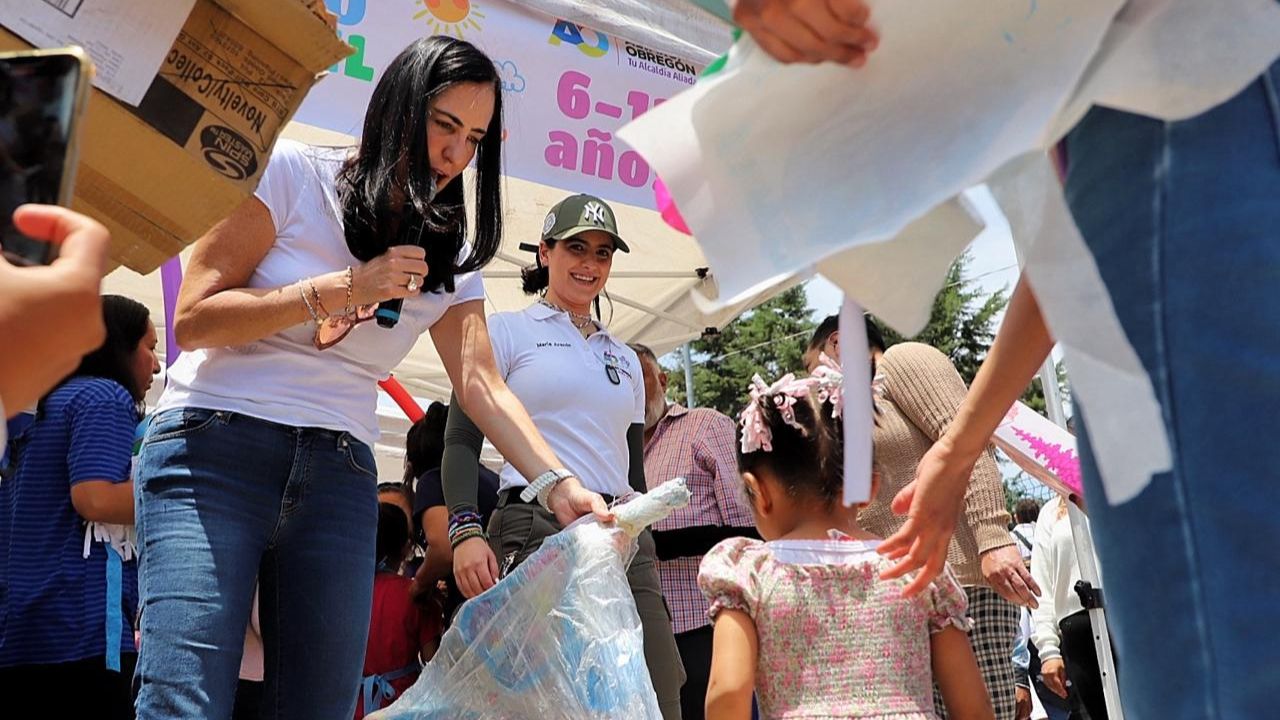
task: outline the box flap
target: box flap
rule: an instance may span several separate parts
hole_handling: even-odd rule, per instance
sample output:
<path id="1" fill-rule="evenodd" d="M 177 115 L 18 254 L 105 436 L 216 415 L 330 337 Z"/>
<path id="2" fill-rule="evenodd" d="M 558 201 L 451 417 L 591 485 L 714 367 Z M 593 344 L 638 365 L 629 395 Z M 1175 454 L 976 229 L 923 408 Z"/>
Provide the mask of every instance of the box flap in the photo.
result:
<path id="1" fill-rule="evenodd" d="M 213 0 L 219 5 L 237 17 L 275 47 L 291 57 L 313 74 L 323 72 L 340 60 L 354 53 L 354 49 L 337 37 L 335 17 L 330 24 L 318 13 L 323 12 L 325 16 L 332 17 L 321 3 L 316 3 L 312 0 Z"/>

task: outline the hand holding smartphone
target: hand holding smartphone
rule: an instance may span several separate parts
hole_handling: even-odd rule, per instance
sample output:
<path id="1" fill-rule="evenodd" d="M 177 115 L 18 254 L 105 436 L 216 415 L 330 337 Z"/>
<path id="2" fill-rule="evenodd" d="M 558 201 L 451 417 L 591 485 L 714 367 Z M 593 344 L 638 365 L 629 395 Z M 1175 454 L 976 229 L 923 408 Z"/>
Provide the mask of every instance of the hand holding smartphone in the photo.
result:
<path id="1" fill-rule="evenodd" d="M 48 265 L 57 255 L 57 245 L 24 234 L 13 223 L 13 213 L 20 205 L 31 203 L 68 206 L 72 198 L 75 168 L 78 160 L 78 129 L 81 116 L 88 99 L 93 66 L 82 49 L 73 48 L 0 53 L 0 247 L 6 259 L 17 265 Z"/>

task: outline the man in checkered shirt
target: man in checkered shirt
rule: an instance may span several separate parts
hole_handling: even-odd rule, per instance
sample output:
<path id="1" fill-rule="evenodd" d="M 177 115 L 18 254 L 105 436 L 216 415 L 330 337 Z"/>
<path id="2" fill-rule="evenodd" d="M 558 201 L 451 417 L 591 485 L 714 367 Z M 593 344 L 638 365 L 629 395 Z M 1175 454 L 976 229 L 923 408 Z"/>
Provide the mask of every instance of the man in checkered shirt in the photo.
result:
<path id="1" fill-rule="evenodd" d="M 692 494 L 690 503 L 653 527 L 662 590 L 670 610 L 678 647 L 688 677 L 681 693 L 683 720 L 702 720 L 711 661 L 713 630 L 707 615 L 709 604 L 698 588 L 697 577 L 702 556 L 723 539 L 740 536 L 758 537 L 737 469 L 735 421 L 709 408 L 689 409 L 666 401 L 667 378 L 651 349 L 633 343 L 642 365 L 646 396 L 644 463 L 646 480 L 650 489 L 674 477 L 684 477 Z"/>

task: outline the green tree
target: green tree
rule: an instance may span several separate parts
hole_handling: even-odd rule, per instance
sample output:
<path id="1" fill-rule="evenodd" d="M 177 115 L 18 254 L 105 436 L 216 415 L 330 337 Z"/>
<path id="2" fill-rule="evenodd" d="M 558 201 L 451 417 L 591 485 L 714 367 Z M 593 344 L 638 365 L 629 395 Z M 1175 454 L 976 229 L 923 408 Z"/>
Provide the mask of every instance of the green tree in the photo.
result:
<path id="1" fill-rule="evenodd" d="M 998 329 L 997 319 L 1009 304 L 1008 290 L 1002 289 L 988 296 L 967 272 L 973 258 L 967 250 L 949 270 L 944 286 L 934 300 L 928 324 L 919 334 L 911 338 L 904 337 L 881 322 L 886 342 L 889 346 L 908 340 L 924 343 L 937 348 L 950 358 L 967 384 L 971 384 L 986 355 Z M 1046 406 L 1040 379 L 1036 377 L 1021 398 L 1024 403 L 1043 414 Z M 1065 375 L 1060 363 L 1057 367 L 1060 390 L 1066 395 Z"/>
<path id="2" fill-rule="evenodd" d="M 743 407 L 751 377 L 758 373 L 770 382 L 786 372 L 803 371 L 802 356 L 815 325 L 811 319 L 804 286 L 796 286 L 745 313 L 725 327 L 720 333 L 708 336 L 693 343 L 695 392 L 698 406 L 711 407 L 732 417 Z M 683 369 L 678 363 L 669 368 L 671 397 L 677 402 L 686 403 Z"/>
<path id="3" fill-rule="evenodd" d="M 971 383 L 987 352 L 998 328 L 996 320 L 1008 305 L 1009 295 L 1002 289 L 987 297 L 979 285 L 966 275 L 972 260 L 970 253 L 966 251 L 953 265 L 948 272 L 943 288 L 935 298 L 927 325 L 919 334 L 909 339 L 937 348 L 949 357 L 967 383 Z M 881 322 L 887 344 L 891 345 L 908 340 Z"/>

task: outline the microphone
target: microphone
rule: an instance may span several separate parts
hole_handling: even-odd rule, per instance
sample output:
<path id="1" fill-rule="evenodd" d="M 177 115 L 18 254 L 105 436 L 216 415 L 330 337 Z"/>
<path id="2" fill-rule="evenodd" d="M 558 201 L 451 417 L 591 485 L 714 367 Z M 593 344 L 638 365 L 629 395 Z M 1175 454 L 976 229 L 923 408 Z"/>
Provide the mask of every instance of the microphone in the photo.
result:
<path id="1" fill-rule="evenodd" d="M 375 312 L 375 317 L 377 325 L 384 328 L 394 328 L 398 323 L 401 314 L 403 303 L 403 298 L 397 298 L 380 302 Z"/>
<path id="2" fill-rule="evenodd" d="M 404 298 L 394 298 L 379 303 L 374 315 L 377 325 L 384 328 L 394 328 L 400 320 Z M 434 173 L 429 177 L 428 198 L 428 204 L 434 201 L 437 191 L 436 179 Z M 421 245 L 422 230 L 420 227 L 416 241 L 411 244 Z"/>

